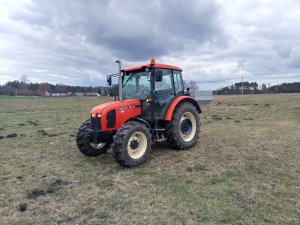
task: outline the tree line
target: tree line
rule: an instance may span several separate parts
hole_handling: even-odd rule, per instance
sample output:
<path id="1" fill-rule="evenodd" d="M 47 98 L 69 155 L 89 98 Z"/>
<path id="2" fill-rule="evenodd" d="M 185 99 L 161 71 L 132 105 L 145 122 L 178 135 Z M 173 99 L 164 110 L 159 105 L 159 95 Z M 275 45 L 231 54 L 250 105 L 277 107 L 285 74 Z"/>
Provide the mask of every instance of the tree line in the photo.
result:
<path id="1" fill-rule="evenodd" d="M 8 95 L 15 96 L 19 95 L 24 96 L 43 96 L 50 95 L 54 93 L 70 93 L 75 95 L 77 93 L 97 93 L 103 96 L 118 96 L 118 87 L 116 84 L 111 86 L 112 87 L 104 86 L 93 87 L 91 86 L 75 86 L 60 84 L 53 84 L 46 82 L 39 83 L 35 82 L 29 82 L 27 76 L 23 76 L 19 79 L 21 80 L 9 81 L 5 85 L 0 85 L 0 95 Z M 191 81 L 187 82 L 184 81 L 184 87 L 190 87 L 193 91 L 199 88 L 195 81 Z"/>
<path id="2" fill-rule="evenodd" d="M 247 81 L 243 82 L 238 82 L 228 86 L 222 88 L 218 90 L 214 91 L 214 94 L 219 95 L 243 94 L 258 94 L 277 93 L 300 93 L 300 82 L 284 83 L 270 86 L 270 84 L 266 84 L 264 83 L 260 85 L 259 86 L 257 82 L 250 82 Z"/>
<path id="3" fill-rule="evenodd" d="M 51 84 L 47 82 L 40 83 L 28 82 L 26 78 L 22 78 L 21 80 L 10 81 L 3 85 L 0 85 L 0 95 L 9 95 L 16 96 L 14 95 L 33 96 L 45 96 L 48 92 L 48 94 L 57 93 L 83 93 L 96 92 L 101 95 L 106 96 L 114 96 L 118 95 L 118 86 L 114 85 L 110 87 L 104 86 L 93 87 L 91 86 L 75 86 L 60 84 Z M 238 82 L 228 86 L 220 88 L 213 93 L 217 95 L 244 94 L 254 94 L 277 93 L 300 93 L 300 82 L 286 83 L 271 86 L 264 83 L 260 85 L 256 82 L 250 82 L 247 81 L 243 82 Z M 184 81 L 185 88 L 190 87 L 192 91 L 200 88 L 195 81 L 191 81 L 187 82 Z"/>
<path id="4" fill-rule="evenodd" d="M 101 95 L 109 96 L 113 96 L 117 94 L 118 88 L 116 84 L 111 87 L 105 87 L 101 86 L 97 87 L 87 86 L 89 87 L 83 86 L 75 86 L 60 84 L 51 84 L 46 82 L 40 83 L 35 83 L 31 82 L 29 83 L 22 81 L 14 80 L 16 81 L 10 81 L 3 85 L 0 85 L 0 95 L 9 95 L 13 96 L 17 95 L 30 96 L 46 96 L 47 94 L 58 93 L 83 93 L 96 92 Z"/>

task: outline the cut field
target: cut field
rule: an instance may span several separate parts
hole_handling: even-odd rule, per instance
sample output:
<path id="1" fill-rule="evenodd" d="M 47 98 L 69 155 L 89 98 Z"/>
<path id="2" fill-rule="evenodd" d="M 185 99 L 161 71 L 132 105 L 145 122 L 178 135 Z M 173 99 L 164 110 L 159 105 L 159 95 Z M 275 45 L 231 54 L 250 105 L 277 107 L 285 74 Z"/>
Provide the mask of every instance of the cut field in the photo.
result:
<path id="1" fill-rule="evenodd" d="M 130 169 L 119 166 L 111 153 L 93 158 L 84 157 L 77 149 L 74 139 L 74 135 L 80 122 L 88 118 L 90 109 L 97 104 L 113 100 L 108 98 L 46 98 L 38 97 L 0 98 L 0 224 L 150 224 L 299 224 L 300 208 L 300 94 L 278 94 L 274 95 L 230 96 L 216 96 L 211 104 L 202 110 L 201 119 L 201 136 L 198 145 L 192 149 L 183 151 L 172 150 L 163 144 L 155 145 L 149 159 L 142 166 Z"/>

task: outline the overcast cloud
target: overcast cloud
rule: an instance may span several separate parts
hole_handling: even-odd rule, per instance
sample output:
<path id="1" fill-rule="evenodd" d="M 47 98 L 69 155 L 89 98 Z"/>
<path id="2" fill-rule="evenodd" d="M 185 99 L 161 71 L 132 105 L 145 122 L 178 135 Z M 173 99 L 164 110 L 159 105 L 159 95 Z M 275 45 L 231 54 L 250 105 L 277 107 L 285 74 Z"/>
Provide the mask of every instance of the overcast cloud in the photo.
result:
<path id="1" fill-rule="evenodd" d="M 300 80 L 300 0 L 294 0 L 229 1 L 195 0 L 129 0 L 125 1 L 109 0 L 92 0 L 88 1 L 78 0 L 45 0 L 0 0 L 0 84 L 17 79 L 26 74 L 30 81 L 58 83 L 77 85 L 105 85 L 105 75 L 116 72 L 117 68 L 115 59 L 121 59 L 123 66 L 130 66 L 147 62 L 154 56 L 158 62 L 177 65 L 183 68 L 185 79 L 198 81 L 202 89 L 216 88 L 230 84 L 235 81 L 240 81 L 243 75 L 245 80 L 265 82 L 273 84 Z"/>

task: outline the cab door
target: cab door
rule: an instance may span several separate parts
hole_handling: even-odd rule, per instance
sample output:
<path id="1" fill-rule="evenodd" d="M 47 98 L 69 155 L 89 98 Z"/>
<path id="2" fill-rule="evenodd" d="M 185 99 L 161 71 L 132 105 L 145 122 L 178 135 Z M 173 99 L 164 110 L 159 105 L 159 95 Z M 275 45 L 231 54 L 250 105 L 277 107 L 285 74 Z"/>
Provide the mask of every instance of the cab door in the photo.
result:
<path id="1" fill-rule="evenodd" d="M 167 110 L 172 101 L 175 97 L 174 82 L 172 72 L 172 70 L 166 69 L 156 69 L 154 87 L 154 119 L 157 120 L 163 120 L 165 116 Z"/>

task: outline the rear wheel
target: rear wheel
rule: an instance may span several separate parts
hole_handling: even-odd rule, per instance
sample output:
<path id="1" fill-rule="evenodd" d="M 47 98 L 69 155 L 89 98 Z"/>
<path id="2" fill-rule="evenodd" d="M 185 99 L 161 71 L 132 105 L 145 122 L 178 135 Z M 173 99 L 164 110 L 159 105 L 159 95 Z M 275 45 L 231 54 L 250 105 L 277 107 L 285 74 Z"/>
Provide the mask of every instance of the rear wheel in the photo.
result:
<path id="1" fill-rule="evenodd" d="M 89 118 L 88 120 L 84 121 L 80 127 L 79 128 L 76 134 L 76 140 L 77 146 L 81 153 L 85 154 L 87 156 L 95 156 L 100 155 L 106 153 L 109 148 L 110 147 L 108 143 L 103 143 L 95 144 L 91 142 L 91 138 L 89 132 L 88 133 L 86 129 L 91 128 L 91 123 Z"/>
<path id="2" fill-rule="evenodd" d="M 167 136 L 167 140 L 169 144 L 172 148 L 179 149 L 187 149 L 191 148 L 196 145 L 197 141 L 198 141 L 200 129 L 199 130 L 200 123 L 199 114 L 195 107 L 190 103 L 186 102 L 178 106 L 175 110 L 173 114 L 172 120 L 167 124 L 167 131 L 166 129 Z"/>
<path id="3" fill-rule="evenodd" d="M 151 151 L 152 140 L 150 131 L 148 127 L 144 124 L 136 121 L 130 121 L 125 124 L 119 129 L 114 137 L 114 141 L 112 145 L 113 151 L 114 151 L 116 160 L 123 166 L 132 167 L 140 165 L 145 162 L 148 156 Z"/>

